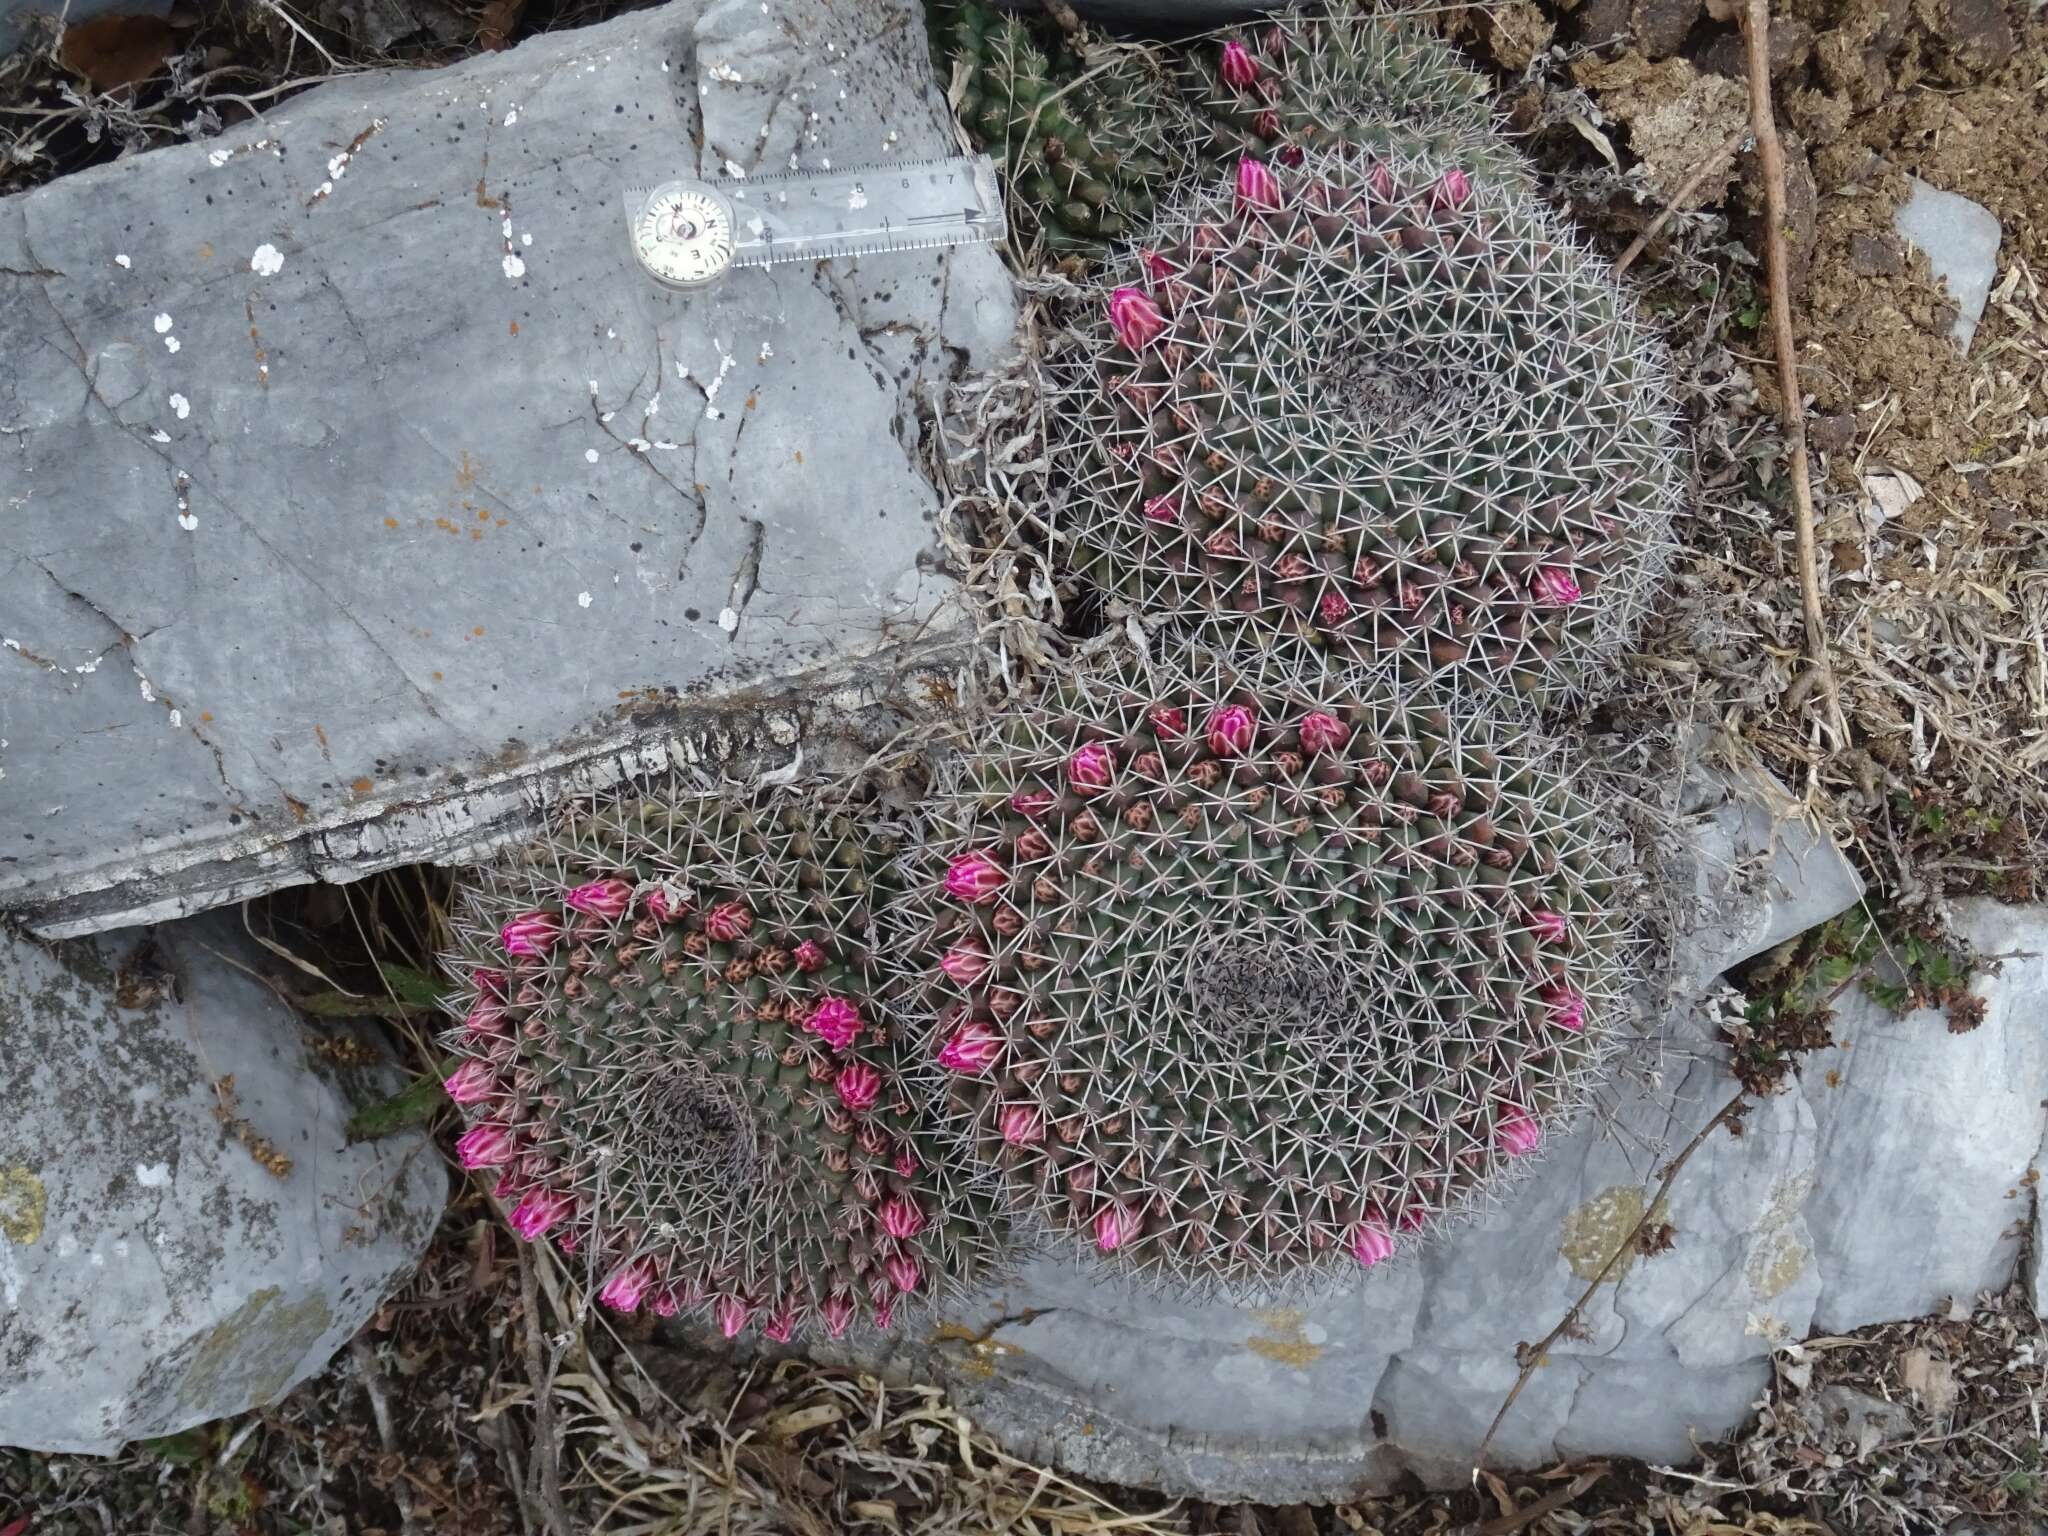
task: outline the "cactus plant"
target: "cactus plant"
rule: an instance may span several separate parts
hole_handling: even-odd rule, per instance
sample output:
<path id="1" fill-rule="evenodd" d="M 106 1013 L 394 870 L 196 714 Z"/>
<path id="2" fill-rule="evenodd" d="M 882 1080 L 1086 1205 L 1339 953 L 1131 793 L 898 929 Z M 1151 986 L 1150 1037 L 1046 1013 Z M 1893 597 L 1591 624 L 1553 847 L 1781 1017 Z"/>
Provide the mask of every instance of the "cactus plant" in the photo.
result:
<path id="1" fill-rule="evenodd" d="M 1080 571 L 1148 608 L 1269 643 L 1285 640 L 1352 662 L 1402 661 L 1416 674 L 1458 663 L 1545 700 L 1596 689 L 1603 659 L 1635 630 L 1660 573 L 1678 481 L 1664 357 L 1606 271 L 1540 203 L 1430 158 L 1332 150 L 1291 168 L 1244 159 L 1227 186 L 1201 191 L 1153 225 L 1142 249 L 1094 291 L 1099 320 L 1058 369 L 1054 451 L 1074 472 L 1060 524 Z"/>
<path id="2" fill-rule="evenodd" d="M 1417 1234 L 1478 1201 L 1580 1105 L 1621 1030 L 1634 931 L 1623 911 L 1632 876 L 1599 808 L 1542 742 L 1506 715 L 1416 693 L 1353 689 L 1264 660 L 1238 664 L 1211 656 L 1155 680 L 1133 662 L 1075 672 L 1041 701 L 1002 717 L 943 782 L 920 876 L 906 882 L 906 921 L 923 968 L 904 982 L 905 1006 L 947 1076 L 939 1116 L 965 1157 L 986 1168 L 1021 1214 L 1077 1238 L 1129 1273 L 1240 1293 L 1282 1290 L 1335 1268 L 1380 1262 Z"/>
<path id="3" fill-rule="evenodd" d="M 447 1086 L 471 1120 L 457 1147 L 465 1166 L 499 1169 L 498 1191 L 520 1236 L 552 1235 L 587 1268 L 603 1302 L 623 1310 L 704 1308 L 728 1336 L 755 1321 L 772 1340 L 820 1330 L 835 1337 L 862 1318 L 886 1327 L 903 1299 L 924 1299 L 979 1272 L 995 1248 L 989 1203 L 969 1198 L 930 1147 L 918 1116 L 923 1065 L 876 1000 L 876 911 L 895 849 L 882 832 L 802 799 L 701 795 L 668 784 L 580 801 L 562 809 L 543 837 L 467 882 L 450 970 L 461 979 L 447 1046 L 461 1059 Z"/>

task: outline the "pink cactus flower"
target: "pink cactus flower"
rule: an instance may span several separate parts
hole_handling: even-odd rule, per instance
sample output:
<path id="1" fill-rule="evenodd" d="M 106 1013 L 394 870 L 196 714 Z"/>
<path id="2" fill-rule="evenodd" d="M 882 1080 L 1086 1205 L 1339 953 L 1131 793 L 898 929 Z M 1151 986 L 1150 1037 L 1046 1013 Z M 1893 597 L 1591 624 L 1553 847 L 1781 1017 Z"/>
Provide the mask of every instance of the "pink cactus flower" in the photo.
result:
<path id="1" fill-rule="evenodd" d="M 1503 1104 L 1497 1119 L 1495 1140 L 1501 1151 L 1511 1158 L 1517 1158 L 1527 1155 L 1535 1150 L 1541 1140 L 1541 1129 L 1535 1119 L 1525 1110 L 1515 1104 Z"/>
<path id="2" fill-rule="evenodd" d="M 1011 796 L 1010 805 L 1013 812 L 1034 819 L 1041 817 L 1054 806 L 1056 797 L 1051 793 L 1043 791 L 1020 791 Z"/>
<path id="3" fill-rule="evenodd" d="M 634 889 L 631 883 L 618 878 L 608 878 L 575 886 L 563 898 L 565 906 L 582 913 L 603 918 L 614 918 L 624 914 L 631 902 Z"/>
<path id="4" fill-rule="evenodd" d="M 1369 1218 L 1360 1224 L 1351 1237 L 1350 1251 L 1361 1267 L 1369 1268 L 1389 1258 L 1394 1253 L 1394 1243 L 1385 1226 L 1377 1219 Z"/>
<path id="5" fill-rule="evenodd" d="M 452 1102 L 464 1105 L 481 1102 L 490 1097 L 497 1087 L 496 1076 L 488 1062 L 474 1058 L 466 1061 L 444 1080 L 444 1087 Z"/>
<path id="6" fill-rule="evenodd" d="M 916 1237 L 926 1226 L 926 1218 L 919 1204 L 912 1198 L 902 1195 L 893 1195 L 884 1201 L 879 1209 L 881 1225 L 887 1235 L 900 1241 Z"/>
<path id="7" fill-rule="evenodd" d="M 599 1293 L 598 1301 L 611 1310 L 629 1314 L 636 1311 L 655 1278 L 655 1268 L 652 1259 L 642 1258 L 621 1265 L 609 1278 Z"/>
<path id="8" fill-rule="evenodd" d="M 1572 1033 L 1581 1033 L 1585 1026 L 1586 1000 L 1580 992 L 1562 984 L 1556 984 L 1544 990 L 1543 997 L 1548 1006 L 1551 1025 Z"/>
<path id="9" fill-rule="evenodd" d="M 963 855 L 952 862 L 945 877 L 945 888 L 948 895 L 971 905 L 983 905 L 994 901 L 1007 885 L 1007 878 L 999 865 L 985 853 L 976 852 Z"/>
<path id="10" fill-rule="evenodd" d="M 962 940 L 949 948 L 939 963 L 941 971 L 956 984 L 962 987 L 970 987 L 987 975 L 991 968 L 991 959 L 986 949 L 977 941 L 970 938 Z"/>
<path id="11" fill-rule="evenodd" d="M 902 1294 L 909 1294 L 916 1291 L 922 1280 L 922 1270 L 916 1259 L 906 1254 L 896 1254 L 887 1260 L 884 1267 L 890 1281 Z"/>
<path id="12" fill-rule="evenodd" d="M 1207 742 L 1210 752 L 1219 757 L 1235 757 L 1243 755 L 1250 750 L 1255 740 L 1257 724 L 1255 712 L 1249 707 L 1238 703 L 1219 707 L 1209 718 L 1206 728 Z"/>
<path id="13" fill-rule="evenodd" d="M 1179 498 L 1170 492 L 1153 497 L 1145 502 L 1143 510 L 1145 518 L 1152 523 L 1171 526 L 1179 524 L 1182 515 Z"/>
<path id="14" fill-rule="evenodd" d="M 573 1202 L 568 1195 L 545 1189 L 534 1189 L 528 1191 L 509 1215 L 508 1222 L 518 1237 L 531 1242 L 543 1235 L 572 1209 Z"/>
<path id="15" fill-rule="evenodd" d="M 690 911 L 690 904 L 665 886 L 654 886 L 644 897 L 644 908 L 648 916 L 661 923 L 671 923 L 679 920 Z"/>
<path id="16" fill-rule="evenodd" d="M 1034 1145 L 1042 1142 L 1046 1133 L 1042 1113 L 1032 1105 L 1013 1104 L 1003 1108 L 998 1123 L 999 1131 L 1005 1143 L 1016 1146 Z"/>
<path id="17" fill-rule="evenodd" d="M 735 900 L 720 904 L 707 915 L 704 925 L 705 932 L 714 940 L 721 942 L 733 942 L 750 932 L 753 922 L 752 910 L 743 902 Z"/>
<path id="18" fill-rule="evenodd" d="M 1353 604 L 1340 592 L 1333 589 L 1324 593 L 1319 602 L 1318 609 L 1320 619 L 1326 627 L 1336 627 L 1349 618 L 1353 611 Z"/>
<path id="19" fill-rule="evenodd" d="M 490 1121 L 480 1121 L 465 1132 L 457 1141 L 456 1148 L 459 1162 L 465 1170 L 501 1166 L 510 1160 L 516 1149 L 512 1133 L 503 1125 Z"/>
<path id="20" fill-rule="evenodd" d="M 1334 750 L 1342 747 L 1350 735 L 1350 727 L 1335 716 L 1323 711 L 1311 711 L 1303 717 L 1298 728 L 1302 749 L 1311 754 Z"/>
<path id="21" fill-rule="evenodd" d="M 719 1297 L 714 1306 L 714 1318 L 723 1336 L 727 1338 L 736 1337 L 746 1326 L 752 1314 L 752 1309 L 742 1298 L 727 1295 Z"/>
<path id="22" fill-rule="evenodd" d="M 863 1113 L 870 1109 L 878 1099 L 882 1083 L 880 1075 L 874 1068 L 855 1060 L 839 1071 L 835 1081 L 835 1092 L 842 1105 L 852 1112 Z"/>
<path id="23" fill-rule="evenodd" d="M 501 930 L 501 943 L 509 955 L 541 958 L 561 937 L 561 925 L 556 916 L 545 911 L 534 911 L 515 918 L 504 924 Z"/>
<path id="24" fill-rule="evenodd" d="M 1536 909 L 1529 913 L 1530 924 L 1544 942 L 1552 944 L 1562 944 L 1567 940 L 1569 925 L 1565 916 L 1549 909 Z"/>
<path id="25" fill-rule="evenodd" d="M 1099 1212 L 1093 1224 L 1094 1239 L 1099 1251 L 1106 1254 L 1117 1250 L 1136 1234 L 1139 1225 L 1136 1217 L 1122 1204 L 1112 1202 Z"/>
<path id="26" fill-rule="evenodd" d="M 1086 796 L 1108 786 L 1114 780 L 1115 758 L 1110 748 L 1104 743 L 1088 743 L 1076 750 L 1068 759 L 1067 774 L 1070 783 L 1077 793 Z"/>
<path id="27" fill-rule="evenodd" d="M 1570 571 L 1562 567 L 1541 567 L 1532 578 L 1532 585 L 1538 600 L 1550 606 L 1567 607 L 1580 601 L 1583 595 L 1580 586 Z"/>
<path id="28" fill-rule="evenodd" d="M 1260 75 L 1260 64 L 1242 41 L 1233 39 L 1223 43 L 1220 70 L 1223 80 L 1233 88 L 1241 90 L 1251 87 Z"/>
<path id="29" fill-rule="evenodd" d="M 854 1320 L 857 1308 L 853 1297 L 842 1291 L 833 1291 L 821 1305 L 820 1313 L 829 1336 L 834 1339 L 842 1337 Z"/>
<path id="30" fill-rule="evenodd" d="M 1004 1038 L 990 1024 L 970 1018 L 957 1027 L 937 1056 L 937 1062 L 948 1070 L 969 1075 L 986 1073 L 1002 1053 Z"/>
<path id="31" fill-rule="evenodd" d="M 1433 188 L 1431 196 L 1432 204 L 1438 208 L 1453 211 L 1463 206 L 1470 196 L 1471 188 L 1469 179 L 1463 171 L 1454 168 L 1445 172 Z"/>
<path id="32" fill-rule="evenodd" d="M 804 1028 L 823 1039 L 834 1051 L 844 1051 L 850 1048 L 861 1032 L 864 1022 L 857 1007 L 848 1000 L 828 994 L 819 1000 L 804 1020 Z"/>
<path id="33" fill-rule="evenodd" d="M 1166 320 L 1154 301 L 1141 288 L 1119 287 L 1112 293 L 1108 306 L 1108 317 L 1119 342 L 1130 351 L 1138 353 L 1166 330 Z"/>
<path id="34" fill-rule="evenodd" d="M 1235 189 L 1236 205 L 1240 211 L 1259 211 L 1278 209 L 1281 201 L 1278 183 L 1264 162 L 1248 157 L 1240 159 L 1237 169 Z"/>
<path id="35" fill-rule="evenodd" d="M 500 1000 L 487 992 L 480 991 L 464 1018 L 465 1033 L 474 1037 L 496 1036 L 503 1033 L 507 1020 L 506 1012 Z"/>
<path id="36" fill-rule="evenodd" d="M 788 1343 L 793 1335 L 796 1321 L 796 1310 L 794 1304 L 785 1302 L 763 1325 L 762 1332 L 766 1339 L 779 1343 Z"/>
<path id="37" fill-rule="evenodd" d="M 1168 739 L 1176 739 L 1186 732 L 1186 713 L 1178 707 L 1160 705 L 1148 710 L 1147 717 L 1156 735 Z"/>

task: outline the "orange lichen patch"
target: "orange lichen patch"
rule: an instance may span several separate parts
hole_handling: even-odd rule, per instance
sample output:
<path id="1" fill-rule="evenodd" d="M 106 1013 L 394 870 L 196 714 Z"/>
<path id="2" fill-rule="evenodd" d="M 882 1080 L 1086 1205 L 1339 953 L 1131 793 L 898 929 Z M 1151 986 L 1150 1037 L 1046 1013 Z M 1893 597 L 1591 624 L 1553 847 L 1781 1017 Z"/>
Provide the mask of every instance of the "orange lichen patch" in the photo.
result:
<path id="1" fill-rule="evenodd" d="M 478 521 L 489 521 L 492 515 L 488 508 L 477 507 L 472 503 L 464 502 L 464 507 L 474 511 Z"/>
<path id="2" fill-rule="evenodd" d="M 351 789 L 358 795 L 369 793 L 373 787 L 373 781 L 366 777 L 359 777 L 351 782 Z"/>
<path id="3" fill-rule="evenodd" d="M 484 636 L 486 631 L 484 626 L 479 625 L 474 627 L 472 631 L 472 635 L 479 638 Z"/>
<path id="4" fill-rule="evenodd" d="M 387 516 L 383 520 L 385 526 L 389 529 L 396 530 L 400 525 L 397 519 Z"/>
<path id="5" fill-rule="evenodd" d="M 211 260 L 216 252 L 211 242 L 202 242 L 198 248 L 198 254 L 201 260 Z"/>
<path id="6" fill-rule="evenodd" d="M 317 723 L 312 727 L 321 750 L 323 757 L 331 760 L 331 752 L 329 742 L 323 727 Z"/>
<path id="7" fill-rule="evenodd" d="M 458 489 L 466 489 L 476 483 L 477 471 L 467 450 L 462 450 L 459 455 L 459 461 L 456 480 Z"/>
<path id="8" fill-rule="evenodd" d="M 516 337 L 519 333 L 518 321 L 514 320 L 509 323 L 509 334 Z"/>
<path id="9" fill-rule="evenodd" d="M 430 674 L 433 681 L 439 682 L 443 680 L 443 673 L 437 669 Z"/>
<path id="10" fill-rule="evenodd" d="M 436 527 L 444 531 L 454 534 L 460 531 L 455 524 L 445 517 L 437 517 L 434 521 Z"/>
<path id="11" fill-rule="evenodd" d="M 756 408 L 758 404 L 758 394 L 750 394 L 744 402 L 744 408 L 748 410 L 752 410 Z"/>
<path id="12" fill-rule="evenodd" d="M 214 718 L 210 711 L 202 711 L 199 718 L 202 723 L 211 723 Z"/>
<path id="13" fill-rule="evenodd" d="M 309 805 L 286 792 L 284 796 L 287 807 L 295 822 L 303 823 L 307 820 L 309 813 Z"/>
<path id="14" fill-rule="evenodd" d="M 800 464 L 804 462 L 803 455 L 801 450 L 793 451 L 793 456 L 794 462 Z"/>

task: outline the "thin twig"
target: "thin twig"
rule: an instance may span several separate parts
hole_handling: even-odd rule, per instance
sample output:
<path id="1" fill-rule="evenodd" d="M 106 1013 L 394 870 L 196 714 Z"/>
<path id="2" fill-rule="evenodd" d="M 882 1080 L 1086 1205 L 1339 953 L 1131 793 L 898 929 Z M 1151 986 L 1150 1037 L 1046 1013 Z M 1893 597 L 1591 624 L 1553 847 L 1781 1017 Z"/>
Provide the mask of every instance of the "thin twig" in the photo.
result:
<path id="1" fill-rule="evenodd" d="M 1493 1419 L 1475 1455 L 1472 1477 L 1476 1482 L 1490 1446 L 1503 1420 L 1546 1356 L 1548 1349 L 1579 1322 L 1583 1310 L 1625 1255 L 1635 1252 L 1639 1238 L 1655 1219 L 1682 1169 L 1716 1128 L 1732 1122 L 1746 1104 L 1747 1092 L 1739 1090 L 1701 1129 L 1666 1168 L 1654 1196 L 1645 1203 L 1643 1213 L 1627 1236 L 1618 1244 L 1595 1277 L 1549 1333 L 1535 1347 L 1523 1346 L 1518 1352 L 1521 1360 L 1518 1376 Z"/>
<path id="2" fill-rule="evenodd" d="M 1846 748 L 1849 739 L 1828 649 L 1819 583 L 1814 510 L 1806 448 L 1803 396 L 1799 384 L 1784 234 L 1786 203 L 1784 156 L 1775 123 L 1770 84 L 1768 0 L 1747 0 L 1744 22 L 1751 121 L 1765 187 L 1765 251 L 1772 323 L 1780 386 L 1780 417 L 1793 496 L 1799 572 L 1808 659 L 1823 691 L 1837 748 Z"/>
<path id="3" fill-rule="evenodd" d="M 1746 124 L 1733 132 L 1711 154 L 1701 161 L 1650 223 L 1623 252 L 1614 264 L 1613 273 L 1619 277 L 1639 258 L 1649 241 L 1655 238 L 1683 204 L 1689 201 L 1713 172 L 1738 152 L 1753 130 Z"/>
<path id="4" fill-rule="evenodd" d="M 360 1333 L 351 1341 L 350 1352 L 371 1407 L 380 1443 L 388 1456 L 399 1455 L 389 1402 L 374 1347 L 365 1334 Z M 404 1536 L 419 1536 L 410 1488 L 402 1475 L 391 1479 L 390 1490 L 400 1513 Z"/>
<path id="5" fill-rule="evenodd" d="M 1511 1536 L 1545 1516 L 1567 1507 L 1586 1492 L 1607 1473 L 1607 1463 L 1599 1463 L 1585 1469 L 1569 1483 L 1552 1491 L 1525 1508 L 1486 1522 L 1478 1527 L 1473 1536 Z"/>
<path id="6" fill-rule="evenodd" d="M 521 1271 L 521 1289 L 525 1328 L 525 1360 L 534 1395 L 535 1431 L 531 1454 L 539 1487 L 538 1498 L 554 1536 L 574 1536 L 562 1500 L 560 1469 L 561 1445 L 554 1419 L 552 1395 L 552 1370 L 543 1367 L 539 1302 L 535 1263 L 528 1245 L 517 1245 Z"/>

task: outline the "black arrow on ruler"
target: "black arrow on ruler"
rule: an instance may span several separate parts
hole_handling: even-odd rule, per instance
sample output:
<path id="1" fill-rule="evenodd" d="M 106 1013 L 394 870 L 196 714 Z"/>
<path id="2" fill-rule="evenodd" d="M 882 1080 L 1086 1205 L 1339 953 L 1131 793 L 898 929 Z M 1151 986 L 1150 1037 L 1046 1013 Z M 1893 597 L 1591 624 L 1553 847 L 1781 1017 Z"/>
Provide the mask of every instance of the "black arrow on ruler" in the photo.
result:
<path id="1" fill-rule="evenodd" d="M 915 225 L 944 224 L 962 223 L 972 225 L 986 222 L 987 215 L 979 208 L 963 208 L 957 213 L 944 213 L 910 217 L 905 222 Z"/>

